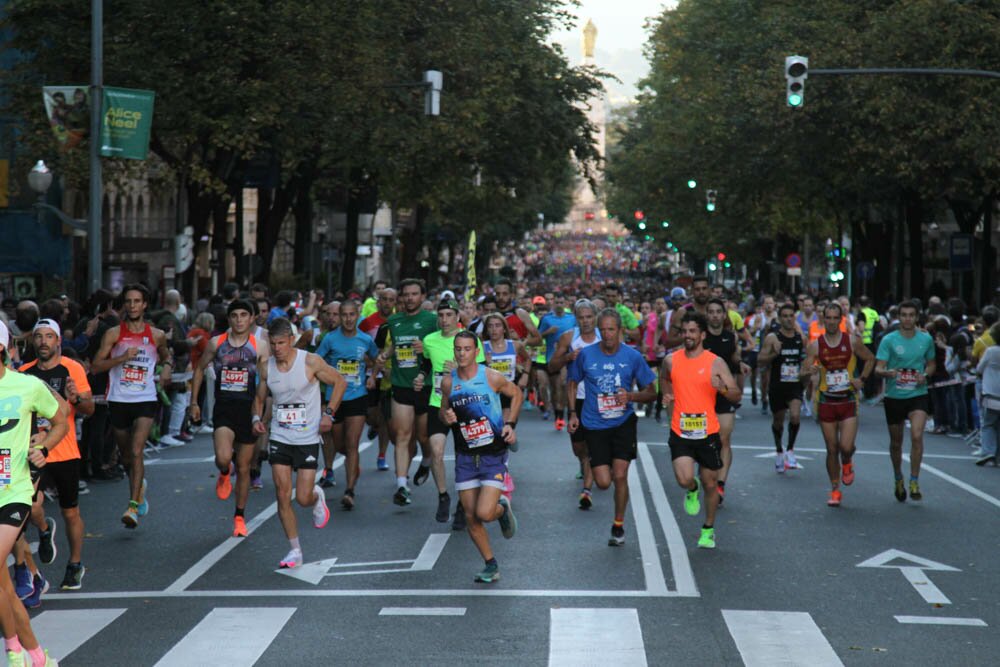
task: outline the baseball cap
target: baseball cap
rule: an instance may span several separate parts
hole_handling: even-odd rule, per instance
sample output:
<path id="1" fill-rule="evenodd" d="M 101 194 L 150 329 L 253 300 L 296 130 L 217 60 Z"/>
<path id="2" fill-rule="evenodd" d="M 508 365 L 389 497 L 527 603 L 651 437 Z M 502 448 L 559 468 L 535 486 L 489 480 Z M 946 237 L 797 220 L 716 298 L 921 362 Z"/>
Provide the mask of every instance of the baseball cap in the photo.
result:
<path id="1" fill-rule="evenodd" d="M 39 329 L 48 328 L 54 331 L 57 337 L 61 337 L 61 330 L 59 324 L 51 319 L 40 319 L 34 326 L 32 332 L 34 333 L 39 331 Z"/>
<path id="2" fill-rule="evenodd" d="M 686 292 L 683 287 L 675 287 L 670 291 L 670 296 L 671 300 L 676 299 L 683 299 L 687 297 Z"/>
<path id="3" fill-rule="evenodd" d="M 451 290 L 444 290 L 441 294 L 442 301 L 447 300 L 452 300 L 456 299 L 455 293 Z"/>
<path id="4" fill-rule="evenodd" d="M 535 305 L 542 305 L 546 304 L 546 299 L 542 296 L 536 296 L 532 298 L 532 304 Z"/>
<path id="5" fill-rule="evenodd" d="M 438 306 L 437 310 L 439 311 L 447 309 L 451 309 L 457 312 L 461 311 L 460 310 L 458 302 L 453 298 L 451 299 L 442 299 Z"/>
<path id="6" fill-rule="evenodd" d="M 256 314 L 257 310 L 248 300 L 241 299 L 231 301 L 227 308 L 227 317 L 237 310 L 244 310 L 251 315 Z"/>

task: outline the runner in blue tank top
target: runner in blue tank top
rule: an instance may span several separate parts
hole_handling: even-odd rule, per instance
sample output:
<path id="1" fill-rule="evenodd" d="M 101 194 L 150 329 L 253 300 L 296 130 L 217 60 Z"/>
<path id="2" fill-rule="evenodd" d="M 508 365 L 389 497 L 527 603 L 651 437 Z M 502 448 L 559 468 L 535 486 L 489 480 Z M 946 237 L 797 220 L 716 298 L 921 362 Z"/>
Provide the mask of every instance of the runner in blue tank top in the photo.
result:
<path id="1" fill-rule="evenodd" d="M 455 484 L 466 513 L 468 533 L 485 561 L 485 569 L 474 577 L 476 582 L 492 583 L 499 579 L 499 568 L 491 548 L 484 524 L 495 520 L 499 522 L 504 537 L 509 539 L 516 532 L 517 522 L 507 498 L 501 497 L 508 458 L 508 446 L 516 442 L 515 426 L 523 400 L 521 391 L 502 375 L 477 363 L 478 337 L 464 329 L 454 336 L 456 369 L 444 377 L 441 384 L 442 398 L 440 414 L 443 421 L 453 428 L 456 455 Z M 508 397 L 511 402 L 509 420 L 504 423 L 500 397 Z"/>

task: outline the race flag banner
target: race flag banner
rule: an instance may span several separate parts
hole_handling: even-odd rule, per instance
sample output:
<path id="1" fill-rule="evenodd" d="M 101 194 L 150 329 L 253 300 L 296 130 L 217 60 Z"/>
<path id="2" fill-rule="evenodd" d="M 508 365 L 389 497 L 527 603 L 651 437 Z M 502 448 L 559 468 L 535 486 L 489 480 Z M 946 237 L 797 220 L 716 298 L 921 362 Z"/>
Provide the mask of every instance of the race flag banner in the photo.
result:
<path id="1" fill-rule="evenodd" d="M 476 233 L 473 229 L 469 236 L 467 258 L 467 287 L 465 297 L 465 301 L 470 301 L 474 298 L 477 285 L 476 284 L 475 262 L 476 256 Z"/>
<path id="2" fill-rule="evenodd" d="M 101 156 L 140 160 L 145 160 L 147 156 L 152 120 L 155 94 L 153 91 L 105 87 L 103 97 L 103 121 L 101 126 L 100 149 Z"/>
<path id="3" fill-rule="evenodd" d="M 90 111 L 88 86 L 71 86 L 43 86 L 43 99 L 48 120 L 62 151 L 68 151 L 78 146 L 89 135 Z"/>

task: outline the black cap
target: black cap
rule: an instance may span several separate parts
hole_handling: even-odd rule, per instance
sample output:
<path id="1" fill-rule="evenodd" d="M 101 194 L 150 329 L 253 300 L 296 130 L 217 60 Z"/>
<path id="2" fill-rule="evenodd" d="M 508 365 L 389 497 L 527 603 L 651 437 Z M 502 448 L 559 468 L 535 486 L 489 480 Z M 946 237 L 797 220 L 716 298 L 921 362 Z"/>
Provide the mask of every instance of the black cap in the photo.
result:
<path id="1" fill-rule="evenodd" d="M 252 304 L 248 300 L 242 299 L 238 299 L 231 302 L 230 303 L 227 308 L 227 317 L 237 310 L 245 310 L 251 315 L 255 315 L 256 310 Z"/>
<path id="2" fill-rule="evenodd" d="M 439 304 L 437 310 L 440 311 L 446 309 L 453 309 L 456 313 L 460 312 L 460 308 L 458 302 L 454 299 L 443 299 Z"/>

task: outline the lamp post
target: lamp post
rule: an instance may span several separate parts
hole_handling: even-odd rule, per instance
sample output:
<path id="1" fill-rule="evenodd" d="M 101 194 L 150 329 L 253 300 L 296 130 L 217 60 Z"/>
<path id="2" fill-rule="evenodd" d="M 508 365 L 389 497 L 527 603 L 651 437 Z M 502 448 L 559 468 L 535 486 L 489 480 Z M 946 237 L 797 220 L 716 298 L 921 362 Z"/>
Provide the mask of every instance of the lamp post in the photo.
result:
<path id="1" fill-rule="evenodd" d="M 45 196 L 53 181 L 53 175 L 51 171 L 43 161 L 39 160 L 31 170 L 27 177 L 29 186 L 38 196 L 38 200 L 33 206 L 37 213 L 38 223 L 42 225 L 44 212 L 49 212 L 62 222 L 75 230 L 74 235 L 86 236 L 87 221 L 71 218 L 60 209 L 45 202 Z"/>

